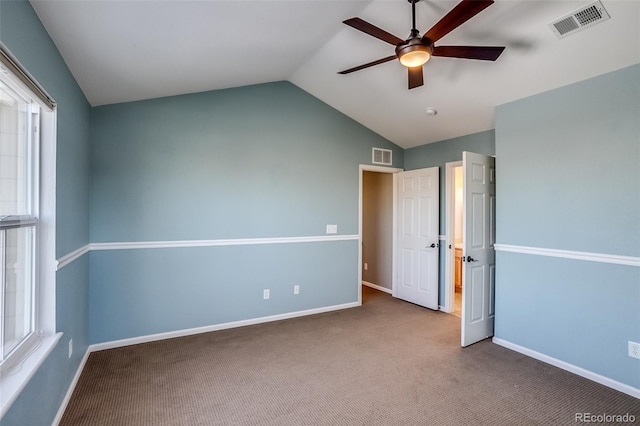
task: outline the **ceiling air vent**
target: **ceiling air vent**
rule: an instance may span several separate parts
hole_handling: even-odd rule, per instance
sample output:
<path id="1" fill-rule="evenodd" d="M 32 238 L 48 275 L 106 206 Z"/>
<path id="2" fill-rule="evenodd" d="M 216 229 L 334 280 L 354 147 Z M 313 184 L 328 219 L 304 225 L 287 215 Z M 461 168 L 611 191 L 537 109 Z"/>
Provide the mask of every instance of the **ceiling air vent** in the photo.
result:
<path id="1" fill-rule="evenodd" d="M 372 148 L 372 163 L 382 165 L 392 165 L 392 151 L 387 149 L 376 148 Z"/>
<path id="2" fill-rule="evenodd" d="M 554 33 L 558 38 L 563 38 L 576 32 L 580 31 L 610 18 L 610 16 L 604 8 L 600 1 L 597 1 L 589 5 L 578 10 L 549 24 L 550 27 Z"/>

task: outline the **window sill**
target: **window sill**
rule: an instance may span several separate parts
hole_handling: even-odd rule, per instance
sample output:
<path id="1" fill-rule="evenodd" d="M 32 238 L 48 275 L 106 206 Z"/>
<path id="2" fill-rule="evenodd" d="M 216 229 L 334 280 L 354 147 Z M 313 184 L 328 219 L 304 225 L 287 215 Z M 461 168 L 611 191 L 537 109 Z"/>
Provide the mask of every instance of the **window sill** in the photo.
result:
<path id="1" fill-rule="evenodd" d="M 26 385 L 46 359 L 62 336 L 61 332 L 48 336 L 44 336 L 35 341 L 33 345 L 32 353 L 26 357 L 22 364 L 17 366 L 3 374 L 0 378 L 0 419 L 4 416 Z"/>

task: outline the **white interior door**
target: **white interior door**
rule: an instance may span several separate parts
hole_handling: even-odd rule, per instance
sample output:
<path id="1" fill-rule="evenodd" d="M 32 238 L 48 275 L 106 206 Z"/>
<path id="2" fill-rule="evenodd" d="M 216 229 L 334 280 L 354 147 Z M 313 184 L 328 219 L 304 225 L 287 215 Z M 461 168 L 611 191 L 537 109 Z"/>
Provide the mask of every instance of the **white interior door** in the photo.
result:
<path id="1" fill-rule="evenodd" d="M 439 167 L 428 168 L 398 173 L 397 205 L 398 219 L 397 250 L 398 259 L 397 263 L 398 277 L 394 295 L 399 298 L 432 309 L 438 310 L 438 271 L 439 239 Z"/>
<path id="2" fill-rule="evenodd" d="M 467 346 L 494 335 L 494 327 L 495 253 L 494 249 L 495 235 L 495 158 L 473 153 L 463 152 L 463 177 L 464 181 L 463 202 L 464 207 L 463 226 L 463 238 L 462 311 L 461 345 Z"/>

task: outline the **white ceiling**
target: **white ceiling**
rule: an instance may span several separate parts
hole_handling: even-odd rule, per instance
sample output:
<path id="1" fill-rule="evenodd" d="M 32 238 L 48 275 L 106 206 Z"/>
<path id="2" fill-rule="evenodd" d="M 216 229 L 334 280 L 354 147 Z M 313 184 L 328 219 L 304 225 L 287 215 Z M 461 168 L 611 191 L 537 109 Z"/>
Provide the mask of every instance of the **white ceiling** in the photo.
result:
<path id="1" fill-rule="evenodd" d="M 340 23 L 355 15 L 399 37 L 406 38 L 411 27 L 411 5 L 405 0 L 344 1 L 340 0 L 259 0 L 255 1 L 181 0 L 30 0 L 34 8 L 90 103 L 94 106 L 284 80 L 288 80 L 396 144 L 407 148 L 494 128 L 494 106 L 582 80 L 640 62 L 640 0 L 601 0 L 612 19 L 562 39 L 556 39 L 547 24 L 592 2 L 589 1 L 500 0 L 440 40 L 437 45 L 503 45 L 508 48 L 496 62 L 477 61 L 435 57 L 424 66 L 424 86 L 408 91 L 406 70 L 397 60 L 342 76 L 336 72 L 394 54 L 394 47 Z M 424 33 L 459 2 L 455 1 L 421 0 L 417 5 L 417 27 Z M 432 118 L 424 112 L 428 106 L 439 110 Z"/>

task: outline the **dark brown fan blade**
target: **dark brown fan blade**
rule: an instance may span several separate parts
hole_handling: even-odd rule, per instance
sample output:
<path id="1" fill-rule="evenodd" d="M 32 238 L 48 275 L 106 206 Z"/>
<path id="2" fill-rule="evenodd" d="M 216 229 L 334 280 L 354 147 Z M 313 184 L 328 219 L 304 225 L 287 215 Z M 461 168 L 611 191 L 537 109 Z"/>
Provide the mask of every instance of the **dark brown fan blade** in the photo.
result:
<path id="1" fill-rule="evenodd" d="M 367 68 L 373 66 L 387 62 L 398 58 L 394 55 L 384 58 L 365 64 L 352 68 L 342 71 L 338 72 L 338 74 L 347 74 Z"/>
<path id="2" fill-rule="evenodd" d="M 505 47 L 495 47 L 465 46 L 439 46 L 434 47 L 432 55 L 435 56 L 482 60 L 495 61 L 501 54 L 504 51 Z"/>
<path id="3" fill-rule="evenodd" d="M 495 2 L 491 0 L 463 0 L 429 30 L 427 32 L 423 37 L 423 39 L 427 39 L 431 42 L 435 42 L 474 16 Z"/>
<path id="4" fill-rule="evenodd" d="M 343 23 L 363 32 L 395 46 L 396 45 L 404 41 L 401 39 L 371 24 L 361 19 L 356 17 L 343 21 Z"/>
<path id="5" fill-rule="evenodd" d="M 423 79 L 423 69 L 422 65 L 417 67 L 408 67 L 408 88 L 411 89 L 422 86 L 424 84 Z"/>

